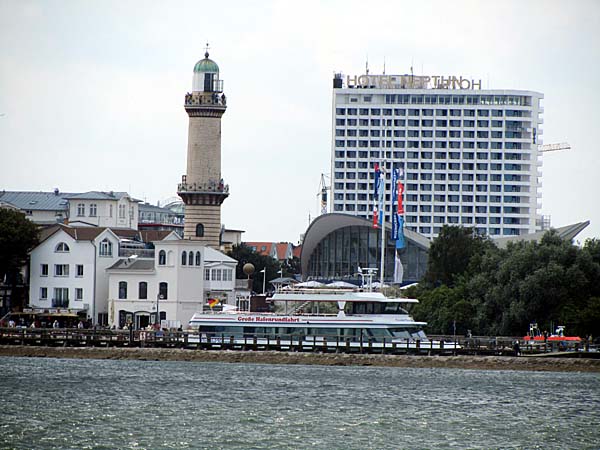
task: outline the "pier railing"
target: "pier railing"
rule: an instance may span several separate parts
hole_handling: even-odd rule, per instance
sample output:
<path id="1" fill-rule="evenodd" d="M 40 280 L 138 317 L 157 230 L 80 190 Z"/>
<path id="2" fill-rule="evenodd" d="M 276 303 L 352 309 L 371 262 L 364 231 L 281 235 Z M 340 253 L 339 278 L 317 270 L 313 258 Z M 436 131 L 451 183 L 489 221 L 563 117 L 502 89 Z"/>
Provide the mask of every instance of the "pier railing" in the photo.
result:
<path id="1" fill-rule="evenodd" d="M 107 329 L 51 328 L 0 328 L 0 345 L 62 346 L 83 347 L 140 347 L 173 348 L 205 350 L 268 350 L 346 353 L 415 354 L 438 355 L 467 355 L 514 356 L 516 352 L 514 345 L 516 339 L 512 337 L 475 337 L 431 336 L 426 340 L 398 339 L 367 337 L 352 337 L 335 335 L 319 336 L 258 334 L 232 335 L 228 333 L 210 333 L 193 330 L 179 331 L 111 330 Z M 519 353 L 523 355 L 547 354 L 562 351 L 571 351 L 575 356 L 583 354 L 600 357 L 600 353 L 596 347 L 588 343 L 563 348 L 558 343 L 534 344 L 520 344 Z"/>

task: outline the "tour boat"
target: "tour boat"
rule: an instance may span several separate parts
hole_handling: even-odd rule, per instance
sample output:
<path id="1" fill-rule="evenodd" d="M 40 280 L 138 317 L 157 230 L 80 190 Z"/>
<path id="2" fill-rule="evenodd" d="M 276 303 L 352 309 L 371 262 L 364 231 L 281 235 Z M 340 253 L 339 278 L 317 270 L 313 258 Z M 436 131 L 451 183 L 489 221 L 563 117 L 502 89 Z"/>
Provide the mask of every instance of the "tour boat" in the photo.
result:
<path id="1" fill-rule="evenodd" d="M 418 303 L 417 299 L 401 298 L 387 298 L 381 292 L 341 289 L 291 289 L 278 291 L 270 300 L 275 312 L 259 313 L 227 308 L 221 311 L 207 310 L 195 313 L 189 323 L 191 328 L 198 330 L 203 340 L 233 339 L 237 342 L 250 339 L 274 342 L 278 339 L 281 346 L 299 343 L 304 347 L 317 346 L 322 347 L 362 347 L 368 345 L 375 348 L 413 348 L 434 349 L 458 347 L 455 343 L 435 341 L 429 340 L 423 330 L 427 322 L 416 322 L 401 305 Z"/>
<path id="2" fill-rule="evenodd" d="M 577 336 L 565 336 L 564 332 L 565 326 L 558 326 L 553 334 L 542 333 L 537 324 L 534 322 L 530 324 L 530 329 L 528 335 L 524 336 L 523 340 L 525 344 L 560 343 L 564 345 L 567 344 L 577 344 L 582 342 L 581 338 Z"/>

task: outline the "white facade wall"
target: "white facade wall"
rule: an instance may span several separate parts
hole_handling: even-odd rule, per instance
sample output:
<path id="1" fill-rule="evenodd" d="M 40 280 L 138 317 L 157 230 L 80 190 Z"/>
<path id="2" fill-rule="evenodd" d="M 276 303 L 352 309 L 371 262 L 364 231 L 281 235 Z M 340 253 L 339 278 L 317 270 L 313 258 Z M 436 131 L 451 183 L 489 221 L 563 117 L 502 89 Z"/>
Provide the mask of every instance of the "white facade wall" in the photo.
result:
<path id="1" fill-rule="evenodd" d="M 102 227 L 125 228 L 137 229 L 138 225 L 139 213 L 138 203 L 131 201 L 125 196 L 118 200 L 108 200 L 96 199 L 92 200 L 84 199 L 73 199 L 69 200 L 69 218 L 70 222 L 80 222 Z"/>
<path id="2" fill-rule="evenodd" d="M 121 327 L 120 312 L 127 312 L 135 326 L 139 326 L 140 321 L 139 316 L 149 316 L 155 314 L 160 283 L 167 283 L 167 297 L 159 299 L 159 309 L 166 314 L 166 321 L 178 321 L 185 328 L 194 313 L 202 309 L 209 293 L 204 277 L 206 265 L 206 248 L 196 241 L 174 240 L 155 242 L 155 258 L 153 268 L 144 270 L 117 268 L 108 270 L 109 282 L 109 324 Z M 232 270 L 231 280 L 215 284 L 211 289 L 218 287 L 223 294 L 221 298 L 234 299 L 235 279 L 235 262 L 218 263 L 213 261 L 210 265 L 218 265 L 224 269 Z M 119 299 L 119 282 L 127 282 L 127 299 Z M 139 282 L 147 282 L 147 299 L 139 299 Z M 226 260 L 231 259 L 211 249 L 208 249 L 213 260 L 216 253 Z M 165 264 L 161 264 L 161 251 L 166 252 Z M 196 252 L 200 252 L 200 265 L 196 264 Z M 182 252 L 186 252 L 186 262 L 182 264 Z M 190 251 L 194 255 L 190 266 L 189 255 Z"/>
<path id="3" fill-rule="evenodd" d="M 88 314 L 92 317 L 92 309 L 94 301 L 94 249 L 92 243 L 88 241 L 77 241 L 65 232 L 58 231 L 37 247 L 31 252 L 30 269 L 29 305 L 34 308 L 48 309 L 52 308 L 80 310 L 88 309 Z M 63 288 L 68 290 L 68 302 L 55 298 L 55 288 Z M 68 275 L 62 276 L 56 276 L 55 265 L 68 265 Z M 69 252 L 57 252 L 56 247 L 61 243 L 65 243 L 69 248 Z M 76 299 L 76 292 L 78 288 L 83 290 L 83 297 L 80 301 Z M 83 265 L 83 276 L 77 276 L 77 265 Z M 42 275 L 42 264 L 46 264 L 48 268 L 48 276 Z M 42 299 L 40 294 L 43 287 L 47 289 L 47 298 Z"/>
<path id="4" fill-rule="evenodd" d="M 106 269 L 114 264 L 119 258 L 119 240 L 117 236 L 109 230 L 104 230 L 94 241 L 94 250 L 96 257 L 95 269 L 96 275 L 95 285 L 96 299 L 92 309 L 94 321 L 97 324 L 99 314 L 108 314 L 108 298 L 109 286 L 108 288 L 109 278 Z M 103 240 L 112 243 L 112 253 L 103 255 L 102 252 L 102 244 Z"/>
<path id="5" fill-rule="evenodd" d="M 333 105 L 332 168 L 331 178 L 332 188 L 331 210 L 372 219 L 374 164 L 378 163 L 387 169 L 386 192 L 390 192 L 390 170 L 392 166 L 404 169 L 404 187 L 405 227 L 431 238 L 435 237 L 444 224 L 469 226 L 493 237 L 532 233 L 540 229 L 539 225 L 541 202 L 541 155 L 536 147 L 542 143 L 541 94 L 529 91 L 507 90 L 389 89 L 373 88 L 359 89 L 343 87 L 334 89 Z M 386 213 L 391 208 L 387 200 Z"/>

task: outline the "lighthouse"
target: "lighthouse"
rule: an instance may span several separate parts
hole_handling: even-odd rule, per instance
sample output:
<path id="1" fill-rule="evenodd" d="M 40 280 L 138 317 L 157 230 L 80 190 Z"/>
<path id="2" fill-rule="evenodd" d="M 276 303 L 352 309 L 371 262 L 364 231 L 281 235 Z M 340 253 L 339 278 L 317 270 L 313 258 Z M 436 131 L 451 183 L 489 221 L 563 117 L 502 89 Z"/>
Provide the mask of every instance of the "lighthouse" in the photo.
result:
<path id="1" fill-rule="evenodd" d="M 219 249 L 221 228 L 221 205 L 229 194 L 228 186 L 224 184 L 221 172 L 221 119 L 226 110 L 226 97 L 223 91 L 223 82 L 219 76 L 219 66 L 209 57 L 208 46 L 205 57 L 195 64 L 193 74 L 192 92 L 185 95 L 185 109 L 189 117 L 189 123 L 186 172 L 178 186 L 178 194 L 185 204 L 184 239 L 195 240 L 215 249 Z"/>

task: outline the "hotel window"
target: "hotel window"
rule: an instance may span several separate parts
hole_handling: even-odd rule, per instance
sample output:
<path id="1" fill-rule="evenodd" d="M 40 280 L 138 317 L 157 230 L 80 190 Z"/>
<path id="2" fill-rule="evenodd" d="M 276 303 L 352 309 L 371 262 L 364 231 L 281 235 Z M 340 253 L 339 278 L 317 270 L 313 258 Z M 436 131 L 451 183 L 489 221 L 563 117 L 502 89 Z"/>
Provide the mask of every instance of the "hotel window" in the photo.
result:
<path id="1" fill-rule="evenodd" d="M 83 277 L 84 273 L 84 266 L 79 264 L 77 265 L 76 266 L 76 277 Z"/>
<path id="2" fill-rule="evenodd" d="M 139 282 L 138 291 L 138 298 L 141 299 L 147 299 L 147 282 Z"/>
<path id="3" fill-rule="evenodd" d="M 41 287 L 40 290 L 40 300 L 46 300 L 47 298 L 47 287 Z"/>
<path id="4" fill-rule="evenodd" d="M 71 251 L 70 250 L 69 246 L 65 243 L 63 242 L 60 242 L 57 246 L 56 245 L 55 252 L 59 252 L 64 253 Z"/>
<path id="5" fill-rule="evenodd" d="M 112 256 L 112 242 L 110 242 L 106 237 L 104 240 L 100 242 L 99 253 L 100 256 Z"/>
<path id="6" fill-rule="evenodd" d="M 90 204 L 89 207 L 89 216 L 92 217 L 96 217 L 97 215 L 97 204 Z"/>
<path id="7" fill-rule="evenodd" d="M 43 277 L 47 277 L 48 275 L 48 264 L 41 264 L 40 270 L 41 272 L 41 276 Z"/>
<path id="8" fill-rule="evenodd" d="M 85 215 L 85 206 L 83 203 L 79 203 L 78 205 L 77 203 L 77 216 L 81 217 Z"/>
<path id="9" fill-rule="evenodd" d="M 127 282 L 123 281 L 120 281 L 118 287 L 119 285 L 118 292 L 118 298 L 121 299 L 127 299 Z"/>
<path id="10" fill-rule="evenodd" d="M 212 272 L 212 280 L 215 281 L 221 281 L 221 269 L 213 269 Z"/>
<path id="11" fill-rule="evenodd" d="M 69 295 L 69 289 L 67 288 L 54 288 L 54 299 L 56 302 L 56 306 L 68 306 Z M 63 303 L 60 302 L 65 302 Z"/>
<path id="12" fill-rule="evenodd" d="M 80 301 L 84 300 L 83 299 L 83 288 L 75 288 L 75 300 Z"/>
<path id="13" fill-rule="evenodd" d="M 68 277 L 69 275 L 69 265 L 67 264 L 55 264 L 54 267 L 54 276 L 57 277 Z"/>

